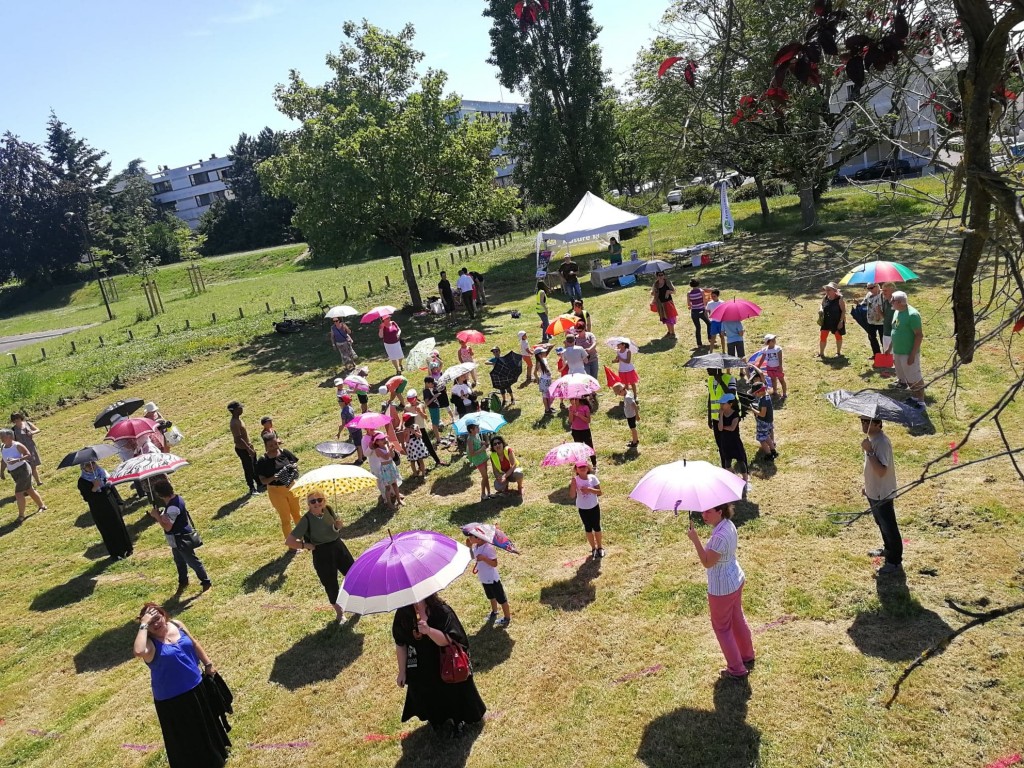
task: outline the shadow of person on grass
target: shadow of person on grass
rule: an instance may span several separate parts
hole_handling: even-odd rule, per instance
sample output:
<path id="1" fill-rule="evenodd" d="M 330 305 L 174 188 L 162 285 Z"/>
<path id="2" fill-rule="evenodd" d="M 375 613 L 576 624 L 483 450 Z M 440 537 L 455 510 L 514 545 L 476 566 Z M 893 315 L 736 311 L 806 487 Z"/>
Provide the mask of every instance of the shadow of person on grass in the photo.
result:
<path id="1" fill-rule="evenodd" d="M 482 731 L 483 723 L 467 724 L 462 735 L 456 738 L 451 738 L 434 732 L 432 726 L 425 725 L 410 733 L 401 742 L 402 754 L 394 768 L 464 768 L 476 740 Z"/>
<path id="2" fill-rule="evenodd" d="M 451 464 L 456 470 L 444 476 L 440 476 L 433 480 L 430 487 L 430 494 L 441 496 L 459 495 L 473 486 L 478 474 L 467 462 L 453 459 Z"/>
<path id="3" fill-rule="evenodd" d="M 533 422 L 531 426 L 535 429 L 544 429 L 554 418 L 554 413 L 543 413 L 540 417 Z"/>
<path id="4" fill-rule="evenodd" d="M 94 523 L 90 512 L 87 510 L 80 514 L 74 523 L 74 527 L 84 529 L 93 527 Z"/>
<path id="5" fill-rule="evenodd" d="M 897 576 L 876 576 L 876 590 L 881 605 L 878 609 L 858 613 L 847 632 L 853 642 L 862 653 L 895 662 L 912 660 L 938 640 L 953 630 L 937 613 L 923 607 L 912 595 L 907 586 L 905 573 Z"/>
<path id="6" fill-rule="evenodd" d="M 251 497 L 249 494 L 245 494 L 221 506 L 214 515 L 213 519 L 221 519 L 226 517 L 246 504 Z"/>
<path id="7" fill-rule="evenodd" d="M 639 352 L 644 354 L 655 353 L 670 350 L 676 347 L 678 342 L 678 338 L 674 336 L 663 336 L 651 340 L 644 344 L 639 346 Z"/>
<path id="8" fill-rule="evenodd" d="M 131 619 L 124 625 L 112 628 L 92 637 L 80 651 L 74 655 L 75 673 L 109 670 L 132 659 L 132 644 L 139 627 L 139 620 Z"/>
<path id="9" fill-rule="evenodd" d="M 289 549 L 273 560 L 264 565 L 243 579 L 242 586 L 242 592 L 251 593 L 259 589 L 263 589 L 269 592 L 278 591 L 285 583 L 285 572 L 295 557 L 298 551 Z"/>
<path id="10" fill-rule="evenodd" d="M 36 595 L 32 600 L 29 606 L 30 610 L 44 612 L 71 605 L 80 601 L 92 594 L 96 586 L 96 578 L 114 561 L 110 559 L 104 559 L 93 564 L 85 571 L 62 584 L 55 586 Z"/>
<path id="11" fill-rule="evenodd" d="M 506 630 L 494 627 L 493 622 L 489 621 L 468 639 L 473 672 L 477 673 L 494 668 L 510 658 L 515 642 Z"/>
<path id="12" fill-rule="evenodd" d="M 21 527 L 23 522 L 13 519 L 0 526 L 0 537 L 5 536 Z"/>
<path id="13" fill-rule="evenodd" d="M 609 456 L 612 463 L 620 466 L 636 460 L 640 457 L 638 447 L 634 446 L 632 447 L 627 447 L 626 450 L 619 452 L 614 452 Z"/>
<path id="14" fill-rule="evenodd" d="M 574 501 L 569 496 L 568 484 L 563 484 L 548 494 L 548 500 L 552 503 L 562 505 L 573 505 Z"/>
<path id="15" fill-rule="evenodd" d="M 327 626 L 315 633 L 307 636 L 293 646 L 276 657 L 269 678 L 270 682 L 277 683 L 292 691 L 314 683 L 332 680 L 361 655 L 364 643 L 364 635 L 353 632 L 358 620 L 358 616 L 350 618 L 344 625 L 339 627 L 333 618 Z"/>
<path id="16" fill-rule="evenodd" d="M 738 500 L 733 503 L 733 515 L 731 519 L 734 525 L 738 527 L 746 523 L 759 517 L 759 505 L 748 500 Z"/>
<path id="17" fill-rule="evenodd" d="M 656 718 L 645 727 L 636 758 L 649 768 L 691 768 L 756 766 L 760 764 L 760 731 L 746 722 L 748 703 L 751 693 L 749 681 L 720 678 L 715 684 L 713 693 L 714 711 L 683 707 Z"/>
<path id="18" fill-rule="evenodd" d="M 558 610 L 569 612 L 581 611 L 596 600 L 596 588 L 592 581 L 600 575 L 601 559 L 588 558 L 578 569 L 576 574 L 571 578 L 555 582 L 540 588 L 540 602 Z"/>

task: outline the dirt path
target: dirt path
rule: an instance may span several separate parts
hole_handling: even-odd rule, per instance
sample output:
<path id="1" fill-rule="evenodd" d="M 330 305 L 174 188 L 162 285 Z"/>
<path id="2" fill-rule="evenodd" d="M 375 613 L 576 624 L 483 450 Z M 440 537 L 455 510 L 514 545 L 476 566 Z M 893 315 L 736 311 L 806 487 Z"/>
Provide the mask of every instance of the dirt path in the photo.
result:
<path id="1" fill-rule="evenodd" d="M 57 329 L 26 334 L 7 336 L 0 336 L 0 354 L 11 352 L 23 346 L 55 338 L 84 329 L 92 327 L 99 324 L 97 323 L 87 325 L 77 326 L 61 329 Z"/>

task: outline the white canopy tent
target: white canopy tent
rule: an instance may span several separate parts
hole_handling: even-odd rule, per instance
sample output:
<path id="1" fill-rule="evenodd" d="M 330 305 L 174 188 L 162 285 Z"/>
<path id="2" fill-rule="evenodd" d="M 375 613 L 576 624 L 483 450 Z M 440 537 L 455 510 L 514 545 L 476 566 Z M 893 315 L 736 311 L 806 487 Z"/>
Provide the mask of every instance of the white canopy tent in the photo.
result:
<path id="1" fill-rule="evenodd" d="M 537 233 L 537 259 L 539 264 L 541 250 L 546 241 L 557 241 L 568 245 L 604 233 L 613 232 L 630 227 L 647 226 L 652 258 L 654 254 L 653 241 L 653 234 L 650 228 L 649 218 L 619 209 L 588 191 L 570 215 L 546 232 Z"/>

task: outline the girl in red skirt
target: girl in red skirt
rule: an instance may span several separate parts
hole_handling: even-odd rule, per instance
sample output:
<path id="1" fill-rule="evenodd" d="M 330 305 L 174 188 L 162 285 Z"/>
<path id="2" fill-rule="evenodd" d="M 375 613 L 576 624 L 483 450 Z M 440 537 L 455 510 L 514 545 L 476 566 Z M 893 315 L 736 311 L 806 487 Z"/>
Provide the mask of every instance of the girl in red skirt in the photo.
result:
<path id="1" fill-rule="evenodd" d="M 622 341 L 617 346 L 617 354 L 619 379 L 623 385 L 629 388 L 632 392 L 634 399 L 637 399 L 637 386 L 639 379 L 632 361 L 632 352 L 628 342 Z"/>

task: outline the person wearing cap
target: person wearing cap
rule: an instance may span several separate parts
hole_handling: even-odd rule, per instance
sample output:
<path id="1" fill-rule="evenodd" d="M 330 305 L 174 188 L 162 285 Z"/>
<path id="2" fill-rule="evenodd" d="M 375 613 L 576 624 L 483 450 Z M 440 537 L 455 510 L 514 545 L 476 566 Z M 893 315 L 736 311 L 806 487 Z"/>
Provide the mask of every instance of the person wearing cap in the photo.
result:
<path id="1" fill-rule="evenodd" d="M 237 401 L 232 401 L 226 406 L 231 416 L 229 425 L 234 445 L 234 450 L 242 465 L 245 480 L 250 494 L 263 491 L 263 487 L 256 472 L 256 452 L 250 440 L 244 423 L 241 418 L 243 411 L 243 405 Z"/>
<path id="2" fill-rule="evenodd" d="M 836 357 L 843 357 L 842 352 L 843 339 L 846 329 L 845 323 L 846 309 L 846 303 L 835 283 L 829 283 L 824 286 L 824 296 L 820 305 L 820 312 L 821 320 L 819 336 L 819 350 L 818 357 L 824 358 L 826 346 L 829 334 L 833 334 L 836 344 Z"/>
<path id="3" fill-rule="evenodd" d="M 424 448 L 424 454 L 420 462 L 422 467 L 422 459 L 428 454 L 435 463 L 435 467 L 447 465 L 438 456 L 428 433 L 427 428 L 428 415 L 423 402 L 415 389 L 410 389 L 406 394 L 406 402 L 404 408 L 403 419 L 412 419 L 414 428 Z M 409 452 L 408 439 L 406 445 L 407 455 Z M 410 460 L 414 460 L 410 454 Z"/>
<path id="4" fill-rule="evenodd" d="M 907 293 L 901 291 L 895 291 L 891 300 L 895 315 L 892 322 L 892 350 L 898 381 L 908 387 L 912 396 L 906 401 L 915 408 L 924 408 L 925 385 L 921 369 L 921 347 L 923 340 L 922 320 L 918 311 L 908 303 Z"/>
<path id="5" fill-rule="evenodd" d="M 756 378 L 752 383 L 751 392 L 756 398 L 753 404 L 756 427 L 756 438 L 759 444 L 758 456 L 764 455 L 766 461 L 774 462 L 778 455 L 776 448 L 774 429 L 774 404 L 764 381 Z"/>
<path id="6" fill-rule="evenodd" d="M 340 421 L 336 439 L 340 441 L 343 429 L 346 429 L 346 425 L 355 417 L 355 412 L 351 404 L 352 400 L 351 395 L 345 393 L 339 396 L 340 410 Z M 349 440 L 356 448 L 357 456 L 356 465 L 360 465 L 364 463 L 366 459 L 362 449 L 362 429 L 356 428 L 347 428 Z"/>
<path id="7" fill-rule="evenodd" d="M 492 370 L 491 376 L 492 386 L 501 394 L 501 405 L 503 409 L 508 405 L 515 405 L 514 394 L 510 384 L 498 383 L 504 381 L 504 376 L 496 380 L 494 370 Z M 486 365 L 495 366 L 500 362 L 501 356 L 500 348 L 496 346 L 491 348 L 492 357 L 487 360 Z M 506 402 L 506 395 L 510 398 L 510 402 Z"/>
<path id="8" fill-rule="evenodd" d="M 278 514 L 284 539 L 288 536 L 301 517 L 299 500 L 290 489 L 298 475 L 297 466 L 299 459 L 292 453 L 282 447 L 280 439 L 275 436 L 265 440 L 265 456 L 257 461 L 256 468 L 260 481 L 267 489 L 269 499 L 273 507 Z"/>
<path id="9" fill-rule="evenodd" d="M 490 456 L 494 477 L 494 488 L 497 493 L 512 493 L 509 487 L 512 483 L 517 483 L 515 493 L 521 496 L 523 492 L 523 485 L 524 473 L 512 448 L 506 445 L 502 437 L 495 435 L 490 438 Z"/>
<path id="10" fill-rule="evenodd" d="M 526 367 L 526 378 L 524 384 L 529 384 L 534 380 L 533 371 L 533 355 L 532 348 L 527 339 L 526 331 L 521 330 L 517 333 L 520 345 L 520 355 L 524 360 Z"/>
<path id="11" fill-rule="evenodd" d="M 894 505 L 897 489 L 897 483 L 892 445 L 887 435 L 883 434 L 883 423 L 880 419 L 860 418 L 861 428 L 866 437 L 862 440 L 861 447 L 865 457 L 864 462 L 862 494 L 868 499 L 872 515 L 883 539 L 883 547 L 869 552 L 870 557 L 884 557 L 885 563 L 878 571 L 879 576 L 898 575 L 902 573 L 903 542 L 896 518 Z"/>
<path id="12" fill-rule="evenodd" d="M 765 374 L 769 381 L 773 395 L 778 395 L 783 401 L 787 395 L 786 383 L 783 366 L 783 348 L 777 344 L 777 336 L 773 334 L 765 334 L 764 339 L 765 345 L 762 350 L 766 367 Z"/>
<path id="13" fill-rule="evenodd" d="M 261 433 L 260 438 L 264 443 L 271 438 L 279 438 L 274 425 L 272 416 L 265 416 L 260 419 L 261 427 Z"/>
<path id="14" fill-rule="evenodd" d="M 549 338 L 547 330 L 549 324 L 547 304 L 547 298 L 549 290 L 546 284 L 543 280 L 538 280 L 536 288 L 537 292 L 535 306 L 535 310 L 539 318 L 541 325 L 542 343 L 547 342 Z"/>
<path id="15" fill-rule="evenodd" d="M 558 271 L 561 276 L 564 290 L 570 301 L 577 299 L 582 299 L 582 289 L 578 278 L 579 272 L 579 267 L 572 259 L 570 253 L 565 253 L 562 264 L 558 267 Z"/>
<path id="16" fill-rule="evenodd" d="M 471 419 L 466 421 L 466 458 L 469 464 L 479 472 L 480 476 L 481 501 L 492 498 L 489 477 L 489 456 L 487 444 L 480 432 L 479 425 L 475 420 Z"/>
<path id="17" fill-rule="evenodd" d="M 612 388 L 616 395 L 623 398 L 622 402 L 623 412 L 630 430 L 631 439 L 626 448 L 632 449 L 637 448 L 639 444 L 639 439 L 637 429 L 637 423 L 639 415 L 639 408 L 635 398 L 635 392 L 627 391 L 625 385 L 621 382 L 616 382 Z"/>
<path id="18" fill-rule="evenodd" d="M 459 276 L 456 282 L 456 287 L 459 292 L 462 303 L 470 319 L 475 319 L 474 296 L 475 283 L 473 279 L 469 274 L 467 268 L 464 267 L 459 270 Z"/>
<path id="19" fill-rule="evenodd" d="M 716 425 L 716 431 L 719 436 L 718 445 L 722 468 L 732 470 L 734 461 L 738 472 L 743 478 L 746 484 L 745 493 L 751 490 L 749 479 L 747 456 L 739 429 L 741 416 L 738 407 L 737 395 L 731 392 L 727 392 L 719 399 L 720 408 Z"/>
<path id="20" fill-rule="evenodd" d="M 570 498 L 574 501 L 584 527 L 585 534 L 591 549 L 591 555 L 593 559 L 603 558 L 605 554 L 601 524 L 601 512 L 598 498 L 603 494 L 598 477 L 590 472 L 590 464 L 585 461 L 578 461 L 575 465 L 568 491 Z"/>

